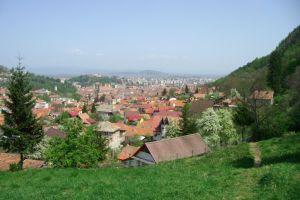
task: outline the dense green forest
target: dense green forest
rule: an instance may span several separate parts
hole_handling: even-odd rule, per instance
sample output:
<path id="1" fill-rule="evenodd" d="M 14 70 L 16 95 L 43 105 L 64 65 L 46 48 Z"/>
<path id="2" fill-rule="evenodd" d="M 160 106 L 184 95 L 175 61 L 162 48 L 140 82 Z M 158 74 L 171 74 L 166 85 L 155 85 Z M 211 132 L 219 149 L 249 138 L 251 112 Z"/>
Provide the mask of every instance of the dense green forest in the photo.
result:
<path id="1" fill-rule="evenodd" d="M 223 91 L 228 93 L 231 88 L 235 88 L 242 94 L 248 96 L 252 90 L 257 89 L 266 89 L 270 88 L 274 89 L 275 93 L 281 93 L 289 88 L 288 84 L 290 76 L 296 71 L 296 67 L 300 65 L 300 26 L 299 26 L 287 36 L 276 48 L 271 54 L 260 58 L 257 58 L 244 66 L 239 68 L 228 75 L 215 81 L 212 85 L 217 86 Z"/>
<path id="2" fill-rule="evenodd" d="M 252 91 L 259 89 L 274 90 L 274 104 L 267 107 L 257 108 L 256 105 L 252 105 L 248 103 L 239 106 L 239 113 L 236 118 L 239 119 L 245 119 L 248 117 L 244 111 L 249 110 L 253 117 L 255 123 L 241 123 L 245 127 L 250 127 L 253 133 L 258 134 L 254 137 L 258 139 L 271 138 L 269 137 L 279 136 L 285 132 L 290 131 L 300 131 L 300 71 L 300 26 L 299 26 L 287 36 L 276 48 L 271 54 L 261 58 L 258 58 L 233 72 L 227 76 L 215 81 L 212 85 L 218 86 L 221 91 L 229 92 L 231 88 L 236 88 L 246 99 Z"/>
<path id="3" fill-rule="evenodd" d="M 80 96 L 76 93 L 76 89 L 71 83 L 67 82 L 62 83 L 59 79 L 49 77 L 45 76 L 37 75 L 30 73 L 31 85 L 32 83 L 33 89 L 38 89 L 43 88 L 56 93 L 64 97 L 68 97 L 78 99 L 79 97 Z M 55 91 L 55 87 L 57 87 L 57 91 Z"/>
<path id="4" fill-rule="evenodd" d="M 106 84 L 107 83 L 114 84 L 119 82 L 120 81 L 116 78 L 118 77 L 112 77 L 104 76 L 100 77 L 87 75 L 81 75 L 79 76 L 74 77 L 70 79 L 69 78 L 69 82 L 79 82 L 81 86 L 88 86 L 92 85 L 96 83 Z"/>

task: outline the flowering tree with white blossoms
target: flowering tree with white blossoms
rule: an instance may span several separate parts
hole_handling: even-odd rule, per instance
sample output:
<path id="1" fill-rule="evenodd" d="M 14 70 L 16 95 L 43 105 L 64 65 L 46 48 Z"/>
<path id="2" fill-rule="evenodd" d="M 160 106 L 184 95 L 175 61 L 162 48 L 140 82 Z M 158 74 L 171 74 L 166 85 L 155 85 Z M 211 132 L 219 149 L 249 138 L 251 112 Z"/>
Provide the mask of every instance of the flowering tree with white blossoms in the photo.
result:
<path id="1" fill-rule="evenodd" d="M 197 122 L 196 122 L 200 133 L 204 140 L 210 147 L 214 147 L 219 146 L 220 142 L 220 138 L 219 133 L 220 132 L 222 127 L 221 127 L 219 118 L 217 114 L 213 109 L 214 108 L 208 108 L 207 110 L 202 113 L 201 118 L 198 119 Z"/>
<path id="2" fill-rule="evenodd" d="M 219 131 L 219 135 L 221 139 L 221 145 L 224 146 L 232 144 L 237 143 L 239 138 L 234 125 L 233 120 L 233 116 L 231 112 L 229 110 L 225 109 L 221 109 L 217 111 L 217 114 L 219 118 L 220 124 L 222 128 L 220 132 Z"/>
<path id="3" fill-rule="evenodd" d="M 203 138 L 206 143 L 211 147 L 217 147 L 221 145 L 223 146 L 227 145 L 232 144 L 238 141 L 238 136 L 232 120 L 232 116 L 231 112 L 225 109 L 221 109 L 216 111 L 212 108 L 208 108 L 207 110 L 203 112 L 201 116 L 197 121 L 197 125 L 199 132 Z"/>

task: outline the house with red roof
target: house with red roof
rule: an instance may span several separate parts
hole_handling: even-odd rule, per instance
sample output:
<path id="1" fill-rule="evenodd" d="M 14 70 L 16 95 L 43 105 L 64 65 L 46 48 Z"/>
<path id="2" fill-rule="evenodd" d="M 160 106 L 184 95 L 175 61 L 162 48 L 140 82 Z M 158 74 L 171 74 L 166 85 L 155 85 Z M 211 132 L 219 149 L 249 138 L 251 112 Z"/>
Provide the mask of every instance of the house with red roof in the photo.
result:
<path id="1" fill-rule="evenodd" d="M 86 113 L 81 113 L 77 115 L 79 116 L 78 117 L 83 123 L 84 124 L 91 125 L 96 123 L 96 121 L 94 119 L 90 118 L 90 116 Z"/>
<path id="2" fill-rule="evenodd" d="M 131 122 L 129 123 L 135 122 L 137 123 L 142 117 L 139 112 L 140 111 L 134 110 L 127 110 L 124 112 L 124 116 L 125 122 Z"/>

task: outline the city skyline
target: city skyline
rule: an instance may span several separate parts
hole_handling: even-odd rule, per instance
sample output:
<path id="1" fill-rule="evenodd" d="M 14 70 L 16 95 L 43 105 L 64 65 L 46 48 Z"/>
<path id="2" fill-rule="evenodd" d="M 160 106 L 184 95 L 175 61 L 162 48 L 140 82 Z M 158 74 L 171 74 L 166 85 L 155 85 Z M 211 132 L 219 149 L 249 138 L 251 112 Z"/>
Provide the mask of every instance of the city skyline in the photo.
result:
<path id="1" fill-rule="evenodd" d="M 158 1 L 145 2 L 135 1 L 118 2 L 108 1 L 88 1 L 84 3 L 79 1 L 51 1 L 47 2 L 31 1 L 23 2 L 0 0 L 0 26 L 5 27 L 1 32 L 0 42 L 2 47 L 0 51 L 0 65 L 11 67 L 15 66 L 17 62 L 16 57 L 20 54 L 24 59 L 24 64 L 29 71 L 41 74 L 72 74 L 106 72 L 122 72 L 148 70 L 155 70 L 168 73 L 224 75 L 251 61 L 257 57 L 264 56 L 276 48 L 281 39 L 285 37 L 299 24 L 300 16 L 297 9 L 300 5 L 299 1 L 254 1 L 240 2 L 230 1 L 226 2 L 216 1 L 205 2 L 201 1 L 166 1 L 162 2 Z"/>

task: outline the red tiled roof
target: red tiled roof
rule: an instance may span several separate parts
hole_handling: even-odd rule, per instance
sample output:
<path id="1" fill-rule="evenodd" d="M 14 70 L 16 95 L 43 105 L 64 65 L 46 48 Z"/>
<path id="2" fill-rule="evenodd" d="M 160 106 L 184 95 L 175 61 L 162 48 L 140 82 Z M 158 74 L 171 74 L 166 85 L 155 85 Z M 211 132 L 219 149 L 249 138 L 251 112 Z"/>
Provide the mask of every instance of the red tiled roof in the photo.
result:
<path id="1" fill-rule="evenodd" d="M 132 122 L 137 121 L 141 119 L 141 116 L 139 115 L 131 115 L 126 117 L 128 121 Z"/>
<path id="2" fill-rule="evenodd" d="M 171 106 L 159 106 L 158 109 L 160 111 L 165 111 L 171 110 L 175 109 Z"/>
<path id="3" fill-rule="evenodd" d="M 33 109 L 33 113 L 35 114 L 37 118 L 45 117 L 49 115 L 50 111 L 50 109 L 48 108 L 41 108 L 37 109 Z"/>
<path id="4" fill-rule="evenodd" d="M 126 160 L 132 156 L 138 151 L 140 147 L 136 147 L 128 145 L 124 147 L 120 153 L 118 157 L 118 159 L 122 161 Z"/>
<path id="5" fill-rule="evenodd" d="M 93 124 L 97 122 L 93 119 L 91 118 L 90 117 L 87 113 L 86 113 L 80 113 L 82 114 L 78 114 L 78 116 L 82 121 L 84 124 Z"/>
<path id="6" fill-rule="evenodd" d="M 181 112 L 177 111 L 161 111 L 153 114 L 156 116 L 167 117 L 179 117 L 181 116 Z"/>
<path id="7" fill-rule="evenodd" d="M 147 114 L 151 114 L 150 115 L 154 113 L 154 109 L 152 108 L 148 108 L 143 111 Z"/>
<path id="8" fill-rule="evenodd" d="M 75 111 L 68 111 L 68 113 L 71 117 L 75 117 L 78 116 L 79 112 Z"/>

